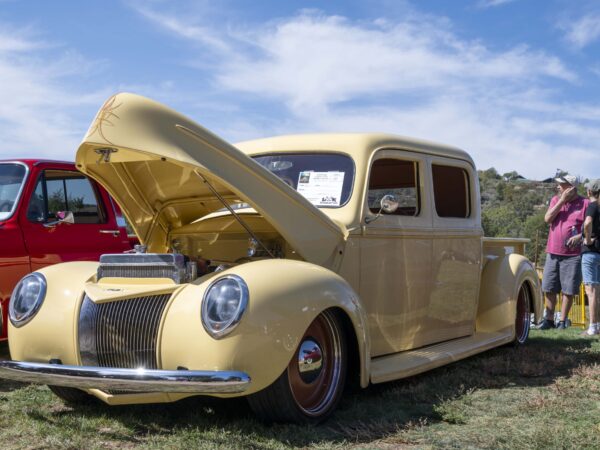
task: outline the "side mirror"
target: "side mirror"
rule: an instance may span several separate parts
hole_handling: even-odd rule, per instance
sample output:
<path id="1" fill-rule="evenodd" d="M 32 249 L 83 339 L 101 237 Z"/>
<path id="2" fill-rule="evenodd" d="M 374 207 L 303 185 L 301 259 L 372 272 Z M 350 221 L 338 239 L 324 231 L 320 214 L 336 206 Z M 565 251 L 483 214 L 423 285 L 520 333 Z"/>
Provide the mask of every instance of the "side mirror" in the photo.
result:
<path id="1" fill-rule="evenodd" d="M 391 214 L 395 212 L 399 207 L 399 200 L 393 195 L 389 194 L 384 196 L 381 200 L 380 204 L 381 206 L 380 213 L 383 212 L 387 214 Z"/>
<path id="2" fill-rule="evenodd" d="M 73 212 L 69 211 L 58 211 L 56 214 L 57 220 L 43 224 L 45 228 L 52 228 L 62 223 L 66 223 L 73 224 L 75 223 Z"/>
<path id="3" fill-rule="evenodd" d="M 377 214 L 373 217 L 365 217 L 365 223 L 370 223 L 378 219 L 382 214 L 382 212 L 387 214 L 391 214 L 395 212 L 399 207 L 399 201 L 394 195 L 388 194 L 381 199 L 380 204 L 380 208 Z"/>

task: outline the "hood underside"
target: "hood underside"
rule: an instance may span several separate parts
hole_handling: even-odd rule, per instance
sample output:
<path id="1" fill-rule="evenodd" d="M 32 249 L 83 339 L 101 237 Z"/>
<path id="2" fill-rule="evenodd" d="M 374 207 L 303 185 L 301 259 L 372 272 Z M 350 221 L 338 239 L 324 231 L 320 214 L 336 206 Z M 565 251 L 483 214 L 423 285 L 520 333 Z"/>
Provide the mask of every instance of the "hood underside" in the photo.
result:
<path id="1" fill-rule="evenodd" d="M 100 110 L 77 152 L 76 163 L 80 170 L 100 182 L 120 205 L 141 241 L 152 251 L 161 252 L 166 251 L 169 232 L 223 208 L 222 200 L 229 204 L 248 203 L 274 227 L 282 236 L 305 260 L 323 265 L 330 261 L 347 234 L 343 226 L 337 224 L 292 188 L 233 146 L 187 118 L 161 104 L 133 94 L 122 93 L 110 97 Z"/>

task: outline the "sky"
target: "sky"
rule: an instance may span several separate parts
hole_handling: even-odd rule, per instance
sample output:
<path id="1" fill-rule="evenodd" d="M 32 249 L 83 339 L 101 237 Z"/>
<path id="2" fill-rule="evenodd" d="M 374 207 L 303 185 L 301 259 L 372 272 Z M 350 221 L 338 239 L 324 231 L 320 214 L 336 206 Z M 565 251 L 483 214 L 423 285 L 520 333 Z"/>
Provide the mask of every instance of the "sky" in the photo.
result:
<path id="1" fill-rule="evenodd" d="M 334 0 L 327 1 L 231 0 L 112 0 L 94 1 L 0 0 L 0 159 L 31 157 L 73 160 L 78 145 L 103 101 L 116 92 L 134 92 L 166 104 L 231 142 L 276 135 L 309 132 L 386 132 L 449 144 L 469 151 L 479 169 L 496 168 L 500 174 L 514 170 L 529 179 L 550 178 L 559 169 L 584 178 L 600 178 L 600 2 L 596 0 Z"/>

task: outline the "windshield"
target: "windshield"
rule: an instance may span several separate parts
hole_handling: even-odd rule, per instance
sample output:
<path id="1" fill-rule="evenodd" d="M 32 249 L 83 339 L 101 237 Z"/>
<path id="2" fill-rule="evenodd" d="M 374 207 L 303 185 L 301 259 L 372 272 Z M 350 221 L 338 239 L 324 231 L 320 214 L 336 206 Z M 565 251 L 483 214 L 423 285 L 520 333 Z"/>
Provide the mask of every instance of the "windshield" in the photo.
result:
<path id="1" fill-rule="evenodd" d="M 314 205 L 318 207 L 339 207 L 344 205 L 350 198 L 354 176 L 354 164 L 351 158 L 345 155 L 330 153 L 302 153 L 294 154 L 287 153 L 283 154 L 262 155 L 254 157 L 254 160 L 273 173 L 310 201 Z"/>
<path id="2" fill-rule="evenodd" d="M 26 172 L 26 167 L 20 164 L 8 163 L 10 164 L 0 164 L 0 220 L 4 220 L 10 217 L 13 213 L 16 207 L 18 199 L 25 176 Z"/>

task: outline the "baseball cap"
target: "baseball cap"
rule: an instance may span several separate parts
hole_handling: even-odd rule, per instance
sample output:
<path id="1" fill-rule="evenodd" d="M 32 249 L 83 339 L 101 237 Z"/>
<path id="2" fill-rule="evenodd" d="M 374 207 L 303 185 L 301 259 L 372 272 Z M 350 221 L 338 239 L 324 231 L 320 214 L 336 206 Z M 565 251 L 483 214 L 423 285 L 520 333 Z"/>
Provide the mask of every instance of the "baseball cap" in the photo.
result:
<path id="1" fill-rule="evenodd" d="M 569 184 L 572 186 L 577 187 L 579 184 L 579 180 L 576 176 L 570 175 L 566 175 L 559 177 L 555 178 L 555 181 L 562 184 Z"/>
<path id="2" fill-rule="evenodd" d="M 600 179 L 592 179 L 585 184 L 585 188 L 590 191 L 593 192 L 599 192 L 600 190 Z"/>

